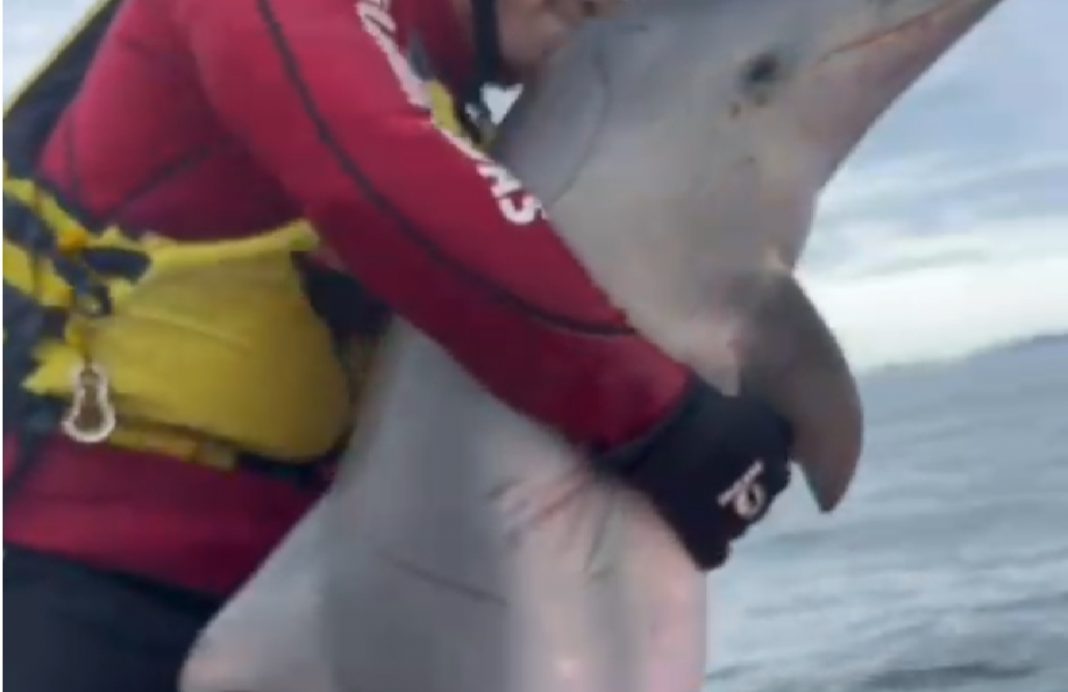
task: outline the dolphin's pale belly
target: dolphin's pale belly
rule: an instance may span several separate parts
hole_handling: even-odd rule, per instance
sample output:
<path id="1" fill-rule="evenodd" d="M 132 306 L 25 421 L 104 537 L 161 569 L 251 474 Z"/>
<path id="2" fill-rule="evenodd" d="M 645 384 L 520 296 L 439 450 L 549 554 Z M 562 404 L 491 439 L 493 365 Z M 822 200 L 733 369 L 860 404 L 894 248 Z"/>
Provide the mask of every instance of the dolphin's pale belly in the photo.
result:
<path id="1" fill-rule="evenodd" d="M 245 591 L 229 604 L 202 642 L 186 674 L 187 690 L 381 690 L 550 692 L 652 692 L 697 690 L 703 674 L 705 617 L 704 580 L 645 502 L 608 479 L 592 476 L 586 463 L 547 432 L 509 410 L 475 385 L 435 345 L 413 332 L 401 338 L 386 388 L 373 412 L 376 432 L 354 445 L 352 468 L 326 501 L 312 512 Z M 305 677 L 308 686 L 294 687 L 296 677 Z"/>
<path id="2" fill-rule="evenodd" d="M 704 618 L 703 579 L 644 502 L 606 479 L 593 477 L 586 462 L 549 434 L 503 406 L 469 380 L 434 344 L 412 333 L 399 347 L 399 359 L 382 403 L 380 431 L 353 451 L 371 461 L 342 482 L 327 522 L 331 536 L 354 535 L 328 554 L 330 609 L 326 617 L 330 641 L 345 642 L 345 652 L 337 651 L 342 680 L 376 689 L 626 692 L 695 689 L 702 675 Z M 665 678 L 683 679 L 689 684 L 656 684 Z M 408 420 L 429 421 L 415 429 L 402 423 Z M 434 665 L 410 666 L 412 659 Z"/>

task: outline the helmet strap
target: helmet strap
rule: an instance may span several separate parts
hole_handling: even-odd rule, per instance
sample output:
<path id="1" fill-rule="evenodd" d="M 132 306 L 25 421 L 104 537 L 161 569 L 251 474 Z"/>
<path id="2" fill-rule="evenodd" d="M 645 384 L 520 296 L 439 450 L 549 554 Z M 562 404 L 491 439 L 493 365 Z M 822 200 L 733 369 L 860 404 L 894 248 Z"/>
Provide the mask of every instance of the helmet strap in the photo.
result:
<path id="1" fill-rule="evenodd" d="M 467 132 L 477 142 L 483 143 L 486 132 L 492 129 L 492 115 L 483 95 L 483 87 L 500 79 L 503 66 L 503 59 L 500 46 L 496 0 L 472 0 L 472 24 L 474 44 L 474 75 L 467 89 L 456 102 L 457 116 Z"/>
<path id="2" fill-rule="evenodd" d="M 503 64 L 503 58 L 501 53 L 496 0 L 471 0 L 475 57 L 475 87 L 480 88 L 499 79 Z"/>

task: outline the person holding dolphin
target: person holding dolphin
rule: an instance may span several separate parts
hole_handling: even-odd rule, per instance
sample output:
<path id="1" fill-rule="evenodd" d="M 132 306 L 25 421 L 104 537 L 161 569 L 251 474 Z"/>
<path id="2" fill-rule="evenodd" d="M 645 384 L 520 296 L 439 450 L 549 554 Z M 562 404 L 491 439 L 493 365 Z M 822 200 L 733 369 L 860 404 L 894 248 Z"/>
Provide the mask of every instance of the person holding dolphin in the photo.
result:
<path id="1" fill-rule="evenodd" d="M 5 117 L 5 530 L 8 645 L 6 679 L 14 691 L 170 689 L 189 643 L 224 598 L 233 593 L 326 487 L 338 452 L 347 441 L 363 368 L 393 313 L 431 336 L 498 398 L 585 449 L 595 467 L 646 494 L 702 571 L 722 566 L 734 542 L 788 484 L 791 431 L 786 421 L 761 400 L 722 394 L 640 335 L 559 240 L 538 201 L 512 175 L 471 144 L 487 121 L 480 89 L 525 82 L 580 22 L 611 9 L 599 0 L 108 0 L 93 10 L 68 42 L 14 100 Z M 440 94 L 427 80 L 455 95 L 455 111 L 433 113 Z M 54 664 L 56 650 L 72 652 L 61 667 Z"/>

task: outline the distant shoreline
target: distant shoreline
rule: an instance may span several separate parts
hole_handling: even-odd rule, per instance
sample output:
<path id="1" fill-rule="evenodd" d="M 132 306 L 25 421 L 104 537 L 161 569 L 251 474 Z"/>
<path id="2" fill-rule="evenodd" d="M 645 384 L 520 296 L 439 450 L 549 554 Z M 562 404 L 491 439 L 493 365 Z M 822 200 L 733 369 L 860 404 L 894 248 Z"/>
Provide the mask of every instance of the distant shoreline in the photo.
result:
<path id="1" fill-rule="evenodd" d="M 994 344 L 960 356 L 924 359 L 911 362 L 886 365 L 860 371 L 857 377 L 862 380 L 879 379 L 885 377 L 947 367 L 971 360 L 1050 347 L 1061 347 L 1068 348 L 1068 332 L 1054 332 L 1023 338 L 1009 340 Z"/>

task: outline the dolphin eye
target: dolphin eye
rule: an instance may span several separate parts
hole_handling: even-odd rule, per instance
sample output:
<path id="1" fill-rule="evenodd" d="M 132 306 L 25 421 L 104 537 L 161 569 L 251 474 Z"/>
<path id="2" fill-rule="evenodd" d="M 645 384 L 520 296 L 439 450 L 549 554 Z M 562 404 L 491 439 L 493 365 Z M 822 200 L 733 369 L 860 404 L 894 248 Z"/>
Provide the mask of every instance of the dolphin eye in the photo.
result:
<path id="1" fill-rule="evenodd" d="M 744 82 L 751 86 L 765 86 L 777 81 L 782 71 L 781 59 L 775 54 L 768 52 L 757 56 L 746 65 L 743 76 Z"/>
<path id="2" fill-rule="evenodd" d="M 782 80 L 785 75 L 786 68 L 783 56 L 770 50 L 759 54 L 745 63 L 741 69 L 739 87 L 745 99 L 757 106 L 764 106 L 770 98 L 774 89 Z"/>

